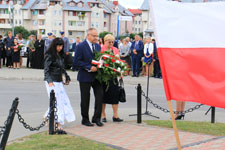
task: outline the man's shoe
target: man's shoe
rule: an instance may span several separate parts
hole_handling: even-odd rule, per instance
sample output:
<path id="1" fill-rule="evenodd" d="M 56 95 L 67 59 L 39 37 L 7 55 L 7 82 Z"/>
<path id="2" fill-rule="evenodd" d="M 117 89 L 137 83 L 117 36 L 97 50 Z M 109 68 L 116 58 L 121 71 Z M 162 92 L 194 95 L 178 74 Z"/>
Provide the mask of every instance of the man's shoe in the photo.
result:
<path id="1" fill-rule="evenodd" d="M 100 127 L 104 125 L 103 123 L 99 121 L 94 121 L 93 119 L 92 123 L 96 123 L 96 125 Z"/>
<path id="2" fill-rule="evenodd" d="M 90 122 L 87 122 L 83 123 L 82 121 L 82 125 L 89 126 L 89 127 L 93 127 L 95 125 Z"/>
<path id="3" fill-rule="evenodd" d="M 136 77 L 136 75 L 132 75 L 132 77 Z"/>

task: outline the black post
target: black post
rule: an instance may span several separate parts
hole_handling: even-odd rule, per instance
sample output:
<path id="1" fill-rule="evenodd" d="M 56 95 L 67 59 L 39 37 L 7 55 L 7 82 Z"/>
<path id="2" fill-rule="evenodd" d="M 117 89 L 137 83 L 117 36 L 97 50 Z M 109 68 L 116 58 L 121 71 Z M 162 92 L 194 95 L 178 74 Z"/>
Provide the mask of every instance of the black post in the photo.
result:
<path id="1" fill-rule="evenodd" d="M 211 123 L 215 123 L 215 107 L 212 107 L 211 114 Z"/>
<path id="2" fill-rule="evenodd" d="M 0 150 L 5 150 L 5 145 L 6 147 L 7 142 L 10 132 L 12 126 L 16 111 L 18 106 L 19 100 L 18 98 L 17 98 L 13 101 L 12 106 L 10 110 L 9 115 L 7 119 L 7 122 L 5 126 L 5 130 L 2 138 L 0 146 Z"/>
<path id="3" fill-rule="evenodd" d="M 49 134 L 52 135 L 55 133 L 54 130 L 54 118 L 55 120 L 54 111 L 55 97 L 55 95 L 54 90 L 52 90 L 50 94 L 50 106 L 49 110 L 50 114 L 49 121 Z"/>
<path id="4" fill-rule="evenodd" d="M 137 123 L 142 123 L 142 116 L 141 118 L 142 113 L 141 115 L 142 112 L 141 107 L 142 109 L 141 100 L 141 93 L 142 91 L 141 86 L 142 85 L 138 84 L 137 91 Z"/>

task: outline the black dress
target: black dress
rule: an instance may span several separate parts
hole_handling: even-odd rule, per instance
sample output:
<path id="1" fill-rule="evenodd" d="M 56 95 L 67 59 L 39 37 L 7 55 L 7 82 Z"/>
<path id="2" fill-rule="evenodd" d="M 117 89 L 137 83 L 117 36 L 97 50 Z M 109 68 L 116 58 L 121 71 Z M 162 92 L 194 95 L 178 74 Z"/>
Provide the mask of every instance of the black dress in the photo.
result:
<path id="1" fill-rule="evenodd" d="M 36 40 L 34 45 L 35 47 L 35 63 L 36 61 L 35 66 L 35 68 L 39 69 L 43 69 L 44 67 L 44 40 L 38 41 L 40 40 Z"/>
<path id="2" fill-rule="evenodd" d="M 22 50 L 17 48 L 18 45 L 14 45 L 12 56 L 12 62 L 20 62 L 20 51 L 20 50 Z M 15 49 L 18 49 L 16 52 L 15 53 Z"/>
<path id="3" fill-rule="evenodd" d="M 104 93 L 103 98 L 103 104 L 118 104 L 119 102 L 119 93 L 118 82 L 117 78 L 110 80 L 109 85 L 109 87 L 107 91 L 106 92 L 107 86 L 106 84 L 103 84 L 103 88 L 104 92 L 102 93 Z"/>

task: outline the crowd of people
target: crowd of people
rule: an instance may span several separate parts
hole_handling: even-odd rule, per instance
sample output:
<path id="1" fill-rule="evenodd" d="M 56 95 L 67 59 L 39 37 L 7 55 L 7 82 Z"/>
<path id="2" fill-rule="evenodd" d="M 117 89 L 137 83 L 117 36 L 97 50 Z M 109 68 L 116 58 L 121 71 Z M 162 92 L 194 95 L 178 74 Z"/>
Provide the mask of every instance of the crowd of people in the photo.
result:
<path id="1" fill-rule="evenodd" d="M 108 34 L 102 39 L 98 39 L 98 31 L 94 28 L 88 29 L 86 39 L 80 42 L 80 38 L 77 38 L 75 43 L 73 43 L 72 48 L 74 50 L 75 54 L 73 62 L 73 70 L 78 70 L 78 74 L 77 78 L 80 87 L 81 101 L 81 113 L 82 119 L 81 124 L 87 126 L 94 126 L 93 122 L 98 126 L 102 126 L 107 122 L 106 113 L 106 104 L 112 105 L 113 113 L 112 118 L 113 122 L 121 122 L 124 120 L 119 117 L 118 111 L 119 103 L 119 93 L 118 78 L 112 78 L 109 83 L 109 87 L 103 83 L 101 83 L 96 79 L 97 67 L 91 64 L 90 60 L 94 60 L 95 52 L 102 52 L 109 51 L 126 62 L 131 69 L 132 73 L 132 77 L 139 77 L 142 70 L 143 76 L 148 74 L 154 66 L 154 76 L 161 79 L 161 74 L 156 45 L 155 40 L 148 37 L 142 40 L 140 36 L 136 35 L 134 41 L 131 41 L 129 37 L 124 38 L 117 44 L 113 35 Z M 64 123 L 65 118 L 68 122 L 75 121 L 75 115 L 70 103 L 69 98 L 64 87 L 70 83 L 70 78 L 65 69 L 66 58 L 69 54 L 69 40 L 64 36 L 64 32 L 61 32 L 61 37 L 54 37 L 49 32 L 47 40 L 43 40 L 41 34 L 37 38 L 33 35 L 30 35 L 27 43 L 26 43 L 28 50 L 28 59 L 27 63 L 31 68 L 44 69 L 44 78 L 47 91 L 49 96 L 51 90 L 54 89 L 57 102 L 58 114 L 58 126 L 61 127 Z M 9 68 L 20 69 L 22 61 L 20 54 L 21 48 L 21 43 L 24 44 L 22 36 L 20 33 L 15 39 L 9 30 L 7 38 L 3 39 L 0 35 L 0 57 L 4 59 L 3 55 L 5 55 L 7 60 L 6 65 Z M 93 88 L 95 99 L 94 114 L 90 122 L 89 116 L 90 93 L 91 88 Z M 184 107 L 184 103 L 182 102 L 177 105 L 177 109 L 182 110 Z M 180 119 L 184 117 L 184 115 L 177 114 L 176 118 Z M 130 69 L 125 73 L 130 76 Z M 47 116 L 48 112 L 47 110 L 45 117 Z M 3 66 L 5 61 L 3 60 Z M 123 78 L 122 74 L 120 78 Z"/>

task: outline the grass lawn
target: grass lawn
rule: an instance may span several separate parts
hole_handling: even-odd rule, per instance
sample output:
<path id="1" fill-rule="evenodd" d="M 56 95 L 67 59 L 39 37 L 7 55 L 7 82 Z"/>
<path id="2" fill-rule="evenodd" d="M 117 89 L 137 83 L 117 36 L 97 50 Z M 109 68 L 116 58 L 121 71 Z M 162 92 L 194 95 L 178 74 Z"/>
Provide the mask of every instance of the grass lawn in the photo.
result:
<path id="1" fill-rule="evenodd" d="M 7 146 L 6 145 L 6 150 L 113 150 L 112 148 L 105 146 L 107 145 L 97 143 L 86 139 L 69 135 L 48 135 L 47 131 L 43 133 L 40 133 L 36 134 L 17 140 L 17 142 L 15 142 Z"/>
<path id="2" fill-rule="evenodd" d="M 223 123 L 217 123 L 213 124 L 208 122 L 201 122 L 183 121 L 176 121 L 176 123 L 178 130 L 186 131 L 190 132 L 206 134 L 210 135 L 221 136 L 225 136 L 225 124 Z M 172 127 L 172 123 L 171 121 L 163 120 L 147 120 L 149 121 L 144 121 L 149 125 L 150 125 L 162 127 L 169 128 L 174 128 Z"/>

